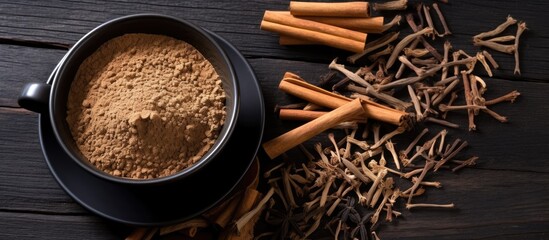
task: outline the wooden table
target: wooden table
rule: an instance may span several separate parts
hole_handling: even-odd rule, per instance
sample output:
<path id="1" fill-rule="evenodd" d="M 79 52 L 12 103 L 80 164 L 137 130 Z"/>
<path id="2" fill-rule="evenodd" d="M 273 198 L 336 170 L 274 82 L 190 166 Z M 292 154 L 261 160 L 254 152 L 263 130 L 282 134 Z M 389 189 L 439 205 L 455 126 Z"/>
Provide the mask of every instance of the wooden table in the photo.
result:
<path id="1" fill-rule="evenodd" d="M 92 214 L 75 202 L 61 189 L 48 170 L 40 148 L 38 134 L 38 115 L 18 107 L 17 98 L 23 85 L 30 82 L 43 82 L 70 46 L 84 34 L 103 22 L 123 15 L 147 12 L 166 14 L 186 19 L 220 35 L 236 46 L 254 68 L 265 98 L 266 124 L 264 139 L 270 139 L 298 125 L 278 120 L 272 110 L 277 103 L 288 101 L 288 97 L 276 89 L 284 71 L 292 71 L 313 82 L 318 81 L 319 75 L 328 72 L 328 63 L 334 58 L 348 53 L 325 47 L 279 47 L 276 35 L 258 29 L 264 10 L 287 10 L 288 1 L 87 1 L 1 1 L 0 11 L 0 164 L 0 239 L 120 239 L 128 234 L 129 228 L 105 220 Z M 549 55 L 548 40 L 549 26 L 546 22 L 549 3 L 541 0 L 523 1 L 481 1 L 463 0 L 441 5 L 453 33 L 449 38 L 455 49 L 463 49 L 470 54 L 479 50 L 470 43 L 474 34 L 492 29 L 505 20 L 508 14 L 527 22 L 529 30 L 523 36 L 520 46 L 522 75 L 513 75 L 514 58 L 510 55 L 494 54 L 501 66 L 492 78 L 481 75 L 489 84 L 488 96 L 495 97 L 516 89 L 522 94 L 514 104 L 500 104 L 494 109 L 509 118 L 509 123 L 502 124 L 486 116 L 478 117 L 479 131 L 468 133 L 464 116 L 456 117 L 463 127 L 452 131 L 453 136 L 465 139 L 471 143 L 468 152 L 480 157 L 478 165 L 455 174 L 449 173 L 437 177 L 444 185 L 443 189 L 430 194 L 428 200 L 456 203 L 457 209 L 448 211 L 421 210 L 413 211 L 403 210 L 404 216 L 395 223 L 384 226 L 380 235 L 388 239 L 549 239 L 549 106 L 546 98 L 549 91 Z"/>

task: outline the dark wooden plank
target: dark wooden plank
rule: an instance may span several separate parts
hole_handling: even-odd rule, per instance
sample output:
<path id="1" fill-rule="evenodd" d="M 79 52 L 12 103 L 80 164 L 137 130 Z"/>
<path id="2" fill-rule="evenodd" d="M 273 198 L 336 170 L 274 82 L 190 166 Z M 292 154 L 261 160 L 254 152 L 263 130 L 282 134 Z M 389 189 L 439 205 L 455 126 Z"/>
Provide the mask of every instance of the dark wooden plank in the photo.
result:
<path id="1" fill-rule="evenodd" d="M 39 143 L 38 132 L 38 123 L 37 114 L 16 108 L 0 108 L 0 161 L 2 165 L 0 172 L 0 211 L 42 212 L 51 214 L 70 213 L 88 213 L 82 207 L 74 202 L 59 186 L 51 174 L 44 160 Z"/>
<path id="2" fill-rule="evenodd" d="M 336 56 L 347 56 L 348 53 L 324 47 L 288 47 L 278 46 L 276 34 L 260 31 L 259 26 L 264 10 L 285 10 L 288 6 L 287 1 L 232 1 L 213 3 L 201 1 L 186 1 L 182 2 L 162 1 L 151 3 L 147 1 L 126 2 L 122 1 L 50 1 L 46 3 L 33 1 L 22 2 L 4 1 L 0 6 L 1 15 L 0 20 L 4 23 L 0 27 L 0 39 L 23 39 L 66 44 L 72 44 L 84 34 L 101 23 L 122 15 L 146 12 L 166 14 L 182 18 L 218 33 L 233 43 L 249 58 L 265 57 L 303 60 L 317 62 L 329 62 Z M 537 81 L 548 82 L 544 70 L 549 52 L 549 48 L 545 47 L 549 26 L 544 23 L 543 16 L 548 8 L 546 2 L 541 0 L 521 1 L 462 1 L 441 5 L 454 35 L 449 37 L 456 49 L 463 49 L 472 54 L 480 49 L 472 46 L 471 38 L 474 34 L 492 29 L 505 20 L 509 14 L 518 19 L 526 21 L 530 30 L 525 33 L 520 44 L 523 73 L 522 78 Z M 512 74 L 514 63 L 513 56 L 495 53 L 496 58 L 503 68 L 495 76 L 505 79 L 520 79 Z M 514 28 L 508 31 L 514 35 Z M 371 37 L 377 37 L 373 33 Z M 441 41 L 434 45 L 440 45 Z M 402 28 L 408 31 L 407 27 Z"/>
<path id="3" fill-rule="evenodd" d="M 0 60 L 0 106 L 17 107 L 17 98 L 21 91 L 24 84 L 32 82 L 45 82 L 53 69 L 57 63 L 62 57 L 66 51 L 62 50 L 56 50 L 26 47 L 11 45 L 6 45 L 0 44 L 0 54 L 2 57 Z"/>
<path id="4" fill-rule="evenodd" d="M 386 239 L 507 239 L 540 239 L 541 233 L 548 234 L 549 225 L 548 194 L 538 194 L 547 190 L 546 182 L 549 178 L 549 173 L 539 173 L 493 170 L 466 169 L 457 175 L 443 172 L 429 177 L 430 181 L 440 181 L 444 186 L 440 189 L 429 189 L 425 195 L 414 199 L 415 203 L 423 202 L 430 203 L 452 203 L 456 204 L 456 209 L 417 209 L 407 210 L 402 207 L 403 217 L 394 224 L 390 224 L 380 229 L 380 234 Z"/>
<path id="5" fill-rule="evenodd" d="M 2 218 L 2 231 L 0 231 L 0 239 L 114 239 L 121 239 L 121 236 L 125 234 L 118 225 L 109 225 L 109 223 L 95 216 L 69 215 L 50 215 L 22 213 L 0 212 L 0 218 Z"/>
<path id="6" fill-rule="evenodd" d="M 250 1 L 240 2 L 220 2 L 212 4 L 204 1 L 187 1 L 183 2 L 163 1 L 156 1 L 152 4 L 148 1 L 136 2 L 114 1 L 92 1 L 88 2 L 72 1 L 51 1 L 46 4 L 28 1 L 21 3 L 6 2 L 1 4 L 2 12 L 10 13 L 1 16 L 1 20 L 10 23 L 0 28 L 0 37 L 5 38 L 12 38 L 27 39 L 56 42 L 67 44 L 72 44 L 88 31 L 102 23 L 119 16 L 138 13 L 151 12 L 170 15 L 184 19 L 220 34 L 233 42 L 246 42 L 250 40 L 250 31 L 262 38 L 247 43 L 246 49 L 259 49 L 259 53 L 263 52 L 268 53 L 272 50 L 262 47 L 264 41 L 277 42 L 267 35 L 259 34 L 259 24 L 263 10 L 268 8 L 283 9 L 287 8 L 287 2 L 254 2 Z M 84 20 L 81 16 L 87 16 Z"/>

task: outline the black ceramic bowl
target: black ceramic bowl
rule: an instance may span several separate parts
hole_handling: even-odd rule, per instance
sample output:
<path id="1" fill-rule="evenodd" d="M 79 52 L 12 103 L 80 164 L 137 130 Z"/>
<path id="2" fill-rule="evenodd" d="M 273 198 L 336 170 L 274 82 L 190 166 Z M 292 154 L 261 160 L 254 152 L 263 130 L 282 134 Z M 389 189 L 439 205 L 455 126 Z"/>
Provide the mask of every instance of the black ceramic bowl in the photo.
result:
<path id="1" fill-rule="evenodd" d="M 240 95 L 237 80 L 230 61 L 223 50 L 210 35 L 201 28 L 181 19 L 163 15 L 153 14 L 138 14 L 118 18 L 105 23 L 94 29 L 80 39 L 67 53 L 58 70 L 51 85 L 43 83 L 32 83 L 25 86 L 19 100 L 19 105 L 30 110 L 41 113 L 47 113 L 50 118 L 55 136 L 66 153 L 83 168 L 101 178 L 114 182 L 132 185 L 153 185 L 177 181 L 198 171 L 216 158 L 228 141 L 234 129 L 239 108 Z M 142 33 L 164 35 L 184 41 L 195 47 L 207 60 L 211 62 L 221 79 L 226 96 L 225 104 L 227 113 L 226 120 L 217 140 L 208 152 L 196 163 L 172 175 L 164 177 L 151 179 L 132 179 L 113 176 L 100 170 L 91 164 L 81 153 L 76 145 L 66 120 L 67 110 L 67 101 L 71 84 L 81 63 L 104 43 L 111 39 L 129 33 Z"/>

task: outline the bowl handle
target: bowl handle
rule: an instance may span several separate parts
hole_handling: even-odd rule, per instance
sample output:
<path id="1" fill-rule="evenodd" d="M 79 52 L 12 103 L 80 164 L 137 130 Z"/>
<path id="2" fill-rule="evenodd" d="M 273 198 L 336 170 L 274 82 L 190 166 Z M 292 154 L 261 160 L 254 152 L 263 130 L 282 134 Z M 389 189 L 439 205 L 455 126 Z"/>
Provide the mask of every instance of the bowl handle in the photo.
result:
<path id="1" fill-rule="evenodd" d="M 48 104 L 50 93 L 51 85 L 43 83 L 27 83 L 23 88 L 21 94 L 18 99 L 18 104 L 22 107 L 28 110 L 39 113 L 48 113 Z"/>

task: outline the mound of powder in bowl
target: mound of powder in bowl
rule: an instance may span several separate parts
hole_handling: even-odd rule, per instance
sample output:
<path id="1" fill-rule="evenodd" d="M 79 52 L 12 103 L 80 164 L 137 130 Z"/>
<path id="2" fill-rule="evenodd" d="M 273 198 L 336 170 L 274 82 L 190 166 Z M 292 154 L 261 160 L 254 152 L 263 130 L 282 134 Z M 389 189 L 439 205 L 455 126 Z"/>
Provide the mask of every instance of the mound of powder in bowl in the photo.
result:
<path id="1" fill-rule="evenodd" d="M 112 175 L 126 178 L 145 179 L 157 178 L 171 175 L 195 163 L 209 150 L 217 138 L 226 118 L 225 94 L 221 84 L 221 80 L 211 63 L 190 44 L 167 36 L 137 33 L 120 36 L 105 43 L 82 63 L 71 86 L 67 106 L 67 121 L 77 146 L 85 157 L 94 165 L 101 170 Z"/>

